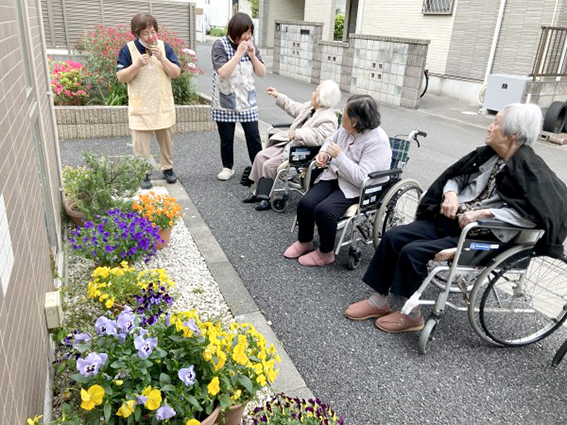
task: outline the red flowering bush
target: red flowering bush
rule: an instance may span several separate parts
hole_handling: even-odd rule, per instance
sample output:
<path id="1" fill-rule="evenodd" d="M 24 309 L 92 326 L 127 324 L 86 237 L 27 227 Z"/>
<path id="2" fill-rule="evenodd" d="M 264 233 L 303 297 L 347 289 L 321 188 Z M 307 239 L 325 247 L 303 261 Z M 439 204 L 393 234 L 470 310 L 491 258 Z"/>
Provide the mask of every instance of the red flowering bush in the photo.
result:
<path id="1" fill-rule="evenodd" d="M 93 83 L 98 89 L 99 93 L 92 93 L 93 96 L 99 95 L 101 104 L 127 104 L 125 85 L 119 82 L 116 77 L 116 67 L 118 55 L 122 47 L 128 42 L 135 39 L 134 35 L 130 32 L 130 28 L 124 25 L 112 26 L 96 25 L 93 30 L 84 32 L 78 40 L 77 49 L 87 54 L 86 65 L 93 77 Z M 194 52 L 188 49 L 184 42 L 174 33 L 170 33 L 167 29 L 162 27 L 159 32 L 158 37 L 171 46 L 179 59 L 181 64 L 182 73 L 180 77 L 172 81 L 175 104 L 193 104 L 197 97 L 194 76 L 203 72 L 195 65 L 196 61 Z"/>
<path id="2" fill-rule="evenodd" d="M 80 63 L 71 61 L 59 62 L 55 62 L 49 59 L 49 65 L 51 77 L 51 86 L 54 93 L 54 104 L 58 106 L 83 105 L 87 103 L 88 97 L 88 91 L 91 87 L 86 82 L 88 75 L 84 65 Z"/>

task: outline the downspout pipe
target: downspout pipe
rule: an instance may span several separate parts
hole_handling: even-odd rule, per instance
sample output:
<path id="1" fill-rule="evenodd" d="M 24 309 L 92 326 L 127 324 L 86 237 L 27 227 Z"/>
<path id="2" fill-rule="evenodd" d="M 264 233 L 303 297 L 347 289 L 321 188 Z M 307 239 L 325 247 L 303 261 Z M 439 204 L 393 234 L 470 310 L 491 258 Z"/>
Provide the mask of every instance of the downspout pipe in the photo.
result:
<path id="1" fill-rule="evenodd" d="M 360 0 L 358 1 L 357 14 L 356 24 L 355 33 L 357 34 L 361 34 L 362 32 L 363 14 L 365 4 L 365 0 Z"/>
<path id="2" fill-rule="evenodd" d="M 486 70 L 484 80 L 484 84 L 487 84 L 487 80 L 492 70 L 493 65 L 501 28 L 504 16 L 504 13 L 507 2 L 507 0 L 501 0 L 498 16 L 495 29 L 492 43 Z"/>

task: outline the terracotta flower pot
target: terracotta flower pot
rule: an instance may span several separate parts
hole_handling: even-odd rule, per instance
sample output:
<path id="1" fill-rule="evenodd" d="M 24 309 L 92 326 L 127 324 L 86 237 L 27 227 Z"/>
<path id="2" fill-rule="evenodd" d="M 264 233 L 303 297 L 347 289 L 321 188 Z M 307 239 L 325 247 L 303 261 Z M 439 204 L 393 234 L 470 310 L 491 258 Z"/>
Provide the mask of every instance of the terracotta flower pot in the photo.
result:
<path id="1" fill-rule="evenodd" d="M 217 422 L 215 422 L 219 416 L 220 410 L 220 405 L 213 410 L 209 416 L 199 423 L 202 425 L 213 425 Z"/>
<path id="2" fill-rule="evenodd" d="M 159 229 L 159 234 L 161 238 L 162 238 L 164 242 L 162 242 L 158 240 L 156 244 L 156 249 L 162 249 L 166 247 L 169 242 L 171 235 L 172 231 L 172 227 L 170 227 L 166 229 Z"/>
<path id="3" fill-rule="evenodd" d="M 239 425 L 243 416 L 246 405 L 244 404 L 239 404 L 237 405 L 231 406 L 229 410 L 225 412 L 221 412 L 218 418 L 215 423 L 215 425 Z"/>
<path id="4" fill-rule="evenodd" d="M 76 207 L 75 201 L 71 199 L 67 198 L 63 204 L 65 212 L 69 217 L 75 224 L 77 226 L 83 226 L 85 222 L 85 214 L 82 212 L 75 209 Z"/>

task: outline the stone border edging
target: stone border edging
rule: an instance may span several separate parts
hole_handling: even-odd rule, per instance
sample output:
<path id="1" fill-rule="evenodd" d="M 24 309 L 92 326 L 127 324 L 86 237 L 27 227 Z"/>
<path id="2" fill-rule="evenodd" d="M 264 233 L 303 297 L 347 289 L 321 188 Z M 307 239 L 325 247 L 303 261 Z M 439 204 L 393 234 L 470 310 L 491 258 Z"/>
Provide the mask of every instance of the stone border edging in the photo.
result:
<path id="1" fill-rule="evenodd" d="M 177 183 L 166 186 L 170 194 L 175 197 L 185 212 L 183 219 L 192 236 L 212 275 L 236 320 L 241 323 L 245 322 L 250 323 L 265 337 L 268 343 L 273 343 L 281 359 L 278 376 L 274 384 L 275 389 L 279 392 L 283 392 L 291 396 L 308 399 L 314 397 L 284 348 L 260 311 L 204 220 L 181 184 Z"/>

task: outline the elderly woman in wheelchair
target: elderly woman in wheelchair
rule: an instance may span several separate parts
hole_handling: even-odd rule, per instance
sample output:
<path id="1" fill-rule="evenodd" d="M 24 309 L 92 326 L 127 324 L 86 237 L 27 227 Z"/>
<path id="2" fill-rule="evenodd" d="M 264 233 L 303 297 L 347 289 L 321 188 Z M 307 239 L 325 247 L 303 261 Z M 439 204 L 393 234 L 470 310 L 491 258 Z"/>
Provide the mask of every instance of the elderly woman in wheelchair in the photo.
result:
<path id="1" fill-rule="evenodd" d="M 332 135 L 338 126 L 338 120 L 333 108 L 340 102 L 341 95 L 340 90 L 336 83 L 330 80 L 326 80 L 321 83 L 312 94 L 311 102 L 301 103 L 293 101 L 273 87 L 267 88 L 266 93 L 276 98 L 276 104 L 295 119 L 289 128 L 273 134 L 269 139 L 268 146 L 256 155 L 249 177 L 250 183 L 256 183 L 255 191 L 243 201 L 245 203 L 258 203 L 254 208 L 259 211 L 270 209 L 269 195 L 276 176 L 278 167 L 283 162 L 285 145 L 296 146 L 321 146 L 326 139 Z"/>
<path id="2" fill-rule="evenodd" d="M 363 182 L 370 173 L 389 169 L 392 155 L 388 136 L 380 126 L 380 116 L 376 102 L 369 95 L 354 95 L 349 98 L 343 112 L 342 125 L 333 136 L 327 139 L 315 159 L 316 164 L 321 167 L 328 166 L 316 180 L 315 184 L 300 201 L 297 208 L 298 240 L 285 251 L 284 256 L 292 259 L 297 257 L 302 266 L 321 266 L 333 263 L 336 259 L 333 251 L 338 221 L 348 208 L 356 202 Z M 317 225 L 320 241 L 319 248 L 314 251 L 313 240 L 315 223 Z"/>
<path id="3" fill-rule="evenodd" d="M 545 231 L 544 236 L 535 243 L 534 251 L 556 258 L 563 258 L 563 242 L 567 234 L 567 188 L 532 149 L 541 129 L 542 115 L 538 106 L 531 104 L 511 104 L 502 109 L 488 128 L 484 146 L 476 149 L 447 169 L 430 187 L 420 202 L 415 222 L 394 228 L 387 232 L 378 247 L 363 279 L 374 291 L 369 298 L 350 305 L 345 312 L 346 317 L 353 320 L 377 318 L 375 325 L 385 332 L 404 332 L 421 330 L 425 326 L 419 303 L 407 303 L 403 310 L 391 313 L 387 297 L 390 292 L 408 299 L 422 290 L 422 283 L 428 274 L 427 263 L 438 254 L 437 259 L 449 259 L 454 253 L 462 230 L 467 224 L 467 237 L 477 230 L 476 238 L 508 243 L 518 232 L 512 227 L 531 228 L 536 227 Z M 507 231 L 474 227 L 469 232 L 470 224 L 483 219 L 495 219 L 511 225 Z"/>

